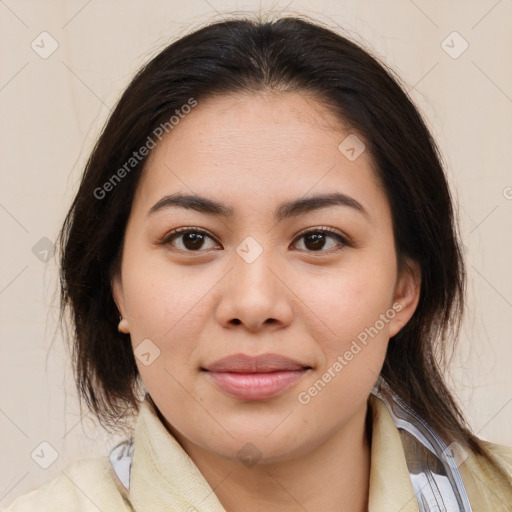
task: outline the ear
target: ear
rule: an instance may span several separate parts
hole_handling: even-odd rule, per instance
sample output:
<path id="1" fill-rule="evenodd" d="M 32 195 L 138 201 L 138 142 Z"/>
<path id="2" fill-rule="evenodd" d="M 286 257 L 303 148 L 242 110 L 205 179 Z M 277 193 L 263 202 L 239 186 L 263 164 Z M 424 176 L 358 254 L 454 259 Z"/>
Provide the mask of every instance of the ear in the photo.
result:
<path id="1" fill-rule="evenodd" d="M 389 322 L 389 338 L 394 337 L 403 328 L 413 315 L 419 302 L 421 285 L 421 271 L 418 263 L 411 260 L 406 260 L 400 267 L 394 292 L 393 309 L 396 313 L 395 317 Z"/>
<path id="2" fill-rule="evenodd" d="M 129 327 L 125 307 L 124 294 L 120 272 L 115 270 L 111 277 L 111 288 L 114 301 L 116 304 L 120 314 L 121 319 L 118 327 L 120 332 L 129 333 Z"/>

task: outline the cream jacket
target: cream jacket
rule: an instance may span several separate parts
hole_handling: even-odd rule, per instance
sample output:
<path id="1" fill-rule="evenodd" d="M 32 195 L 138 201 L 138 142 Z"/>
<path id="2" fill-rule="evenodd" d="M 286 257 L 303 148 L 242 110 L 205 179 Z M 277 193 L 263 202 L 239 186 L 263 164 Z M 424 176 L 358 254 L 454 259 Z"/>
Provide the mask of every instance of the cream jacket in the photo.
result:
<path id="1" fill-rule="evenodd" d="M 141 406 L 134 434 L 134 446 L 129 495 L 118 479 L 110 464 L 108 456 L 79 460 L 69 465 L 56 477 L 41 487 L 18 497 L 5 511 L 10 512 L 165 512 L 226 512 L 200 471 L 176 440 L 162 424 L 150 400 L 146 397 Z M 373 417 L 369 500 L 369 512 L 419 512 L 404 454 L 399 434 L 384 404 L 370 394 L 369 405 Z M 474 512 L 512 512 L 512 448 L 486 442 L 486 446 L 497 463 L 499 470 L 493 468 L 476 455 L 470 455 L 459 468 Z"/>

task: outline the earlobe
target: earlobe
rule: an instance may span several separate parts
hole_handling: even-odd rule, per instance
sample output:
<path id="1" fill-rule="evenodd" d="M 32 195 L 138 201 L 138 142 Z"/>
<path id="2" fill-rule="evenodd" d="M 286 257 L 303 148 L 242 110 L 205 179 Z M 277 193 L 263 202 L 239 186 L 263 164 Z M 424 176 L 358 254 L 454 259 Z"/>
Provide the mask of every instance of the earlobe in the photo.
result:
<path id="1" fill-rule="evenodd" d="M 129 334 L 130 330 L 128 322 L 125 318 L 120 318 L 120 320 L 118 326 L 118 331 L 122 333 Z"/>
<path id="2" fill-rule="evenodd" d="M 396 284 L 393 305 L 393 309 L 397 312 L 389 326 L 389 338 L 395 336 L 407 323 L 413 315 L 419 302 L 421 285 L 421 271 L 418 263 L 414 261 L 407 261 L 404 265 L 399 274 Z"/>

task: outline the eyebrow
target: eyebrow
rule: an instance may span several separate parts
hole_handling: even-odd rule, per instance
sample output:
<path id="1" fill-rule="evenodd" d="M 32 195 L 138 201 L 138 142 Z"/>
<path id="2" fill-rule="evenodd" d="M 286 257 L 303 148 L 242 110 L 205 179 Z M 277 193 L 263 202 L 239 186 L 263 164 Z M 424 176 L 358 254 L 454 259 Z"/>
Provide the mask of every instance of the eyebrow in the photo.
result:
<path id="1" fill-rule="evenodd" d="M 343 206 L 351 208 L 368 217 L 370 217 L 363 206 L 355 199 L 342 193 L 337 193 L 324 194 L 287 201 L 279 205 L 274 214 L 274 217 L 277 222 L 320 209 L 333 206 Z M 147 215 L 151 215 L 158 211 L 172 207 L 179 207 L 192 210 L 211 215 L 228 219 L 234 217 L 234 210 L 231 206 L 203 196 L 178 193 L 170 195 L 166 195 L 148 210 Z"/>

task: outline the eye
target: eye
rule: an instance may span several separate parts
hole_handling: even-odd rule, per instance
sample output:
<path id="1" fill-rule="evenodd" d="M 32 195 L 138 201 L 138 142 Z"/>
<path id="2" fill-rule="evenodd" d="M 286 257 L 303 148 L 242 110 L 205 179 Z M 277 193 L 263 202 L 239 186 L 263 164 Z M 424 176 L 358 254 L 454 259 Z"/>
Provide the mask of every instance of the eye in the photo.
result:
<path id="1" fill-rule="evenodd" d="M 312 252 L 328 252 L 327 250 L 323 250 L 327 244 L 328 239 L 335 240 L 339 243 L 337 244 L 331 244 L 331 247 L 327 247 L 327 249 L 334 247 L 337 245 L 342 246 L 337 250 L 341 250 L 343 246 L 349 245 L 347 239 L 342 235 L 333 229 L 326 227 L 319 228 L 314 228 L 300 234 L 296 239 L 297 240 L 304 239 L 304 244 L 305 250 Z"/>
<path id="2" fill-rule="evenodd" d="M 162 242 L 163 245 L 171 243 L 171 244 L 177 246 L 181 250 L 187 252 L 196 252 L 204 248 L 206 239 L 215 240 L 208 232 L 199 228 L 183 227 L 175 230 L 168 234 Z M 174 241 L 181 239 L 181 247 L 180 247 L 173 243 Z"/>
<path id="3" fill-rule="evenodd" d="M 216 248 L 220 246 L 214 244 L 209 247 L 205 247 L 207 240 L 215 241 L 214 237 L 204 230 L 200 228 L 186 227 L 181 227 L 170 232 L 162 241 L 162 245 L 170 244 L 185 252 L 201 252 L 201 250 Z M 346 238 L 338 232 L 331 228 L 325 227 L 318 227 L 304 232 L 299 235 L 296 240 L 304 239 L 304 249 L 299 247 L 300 250 L 305 250 L 309 252 L 326 252 L 333 247 L 340 246 L 338 250 L 350 244 Z M 328 247 L 324 250 L 329 240 L 337 242 Z M 179 244 L 175 243 L 176 239 L 181 242 Z"/>

